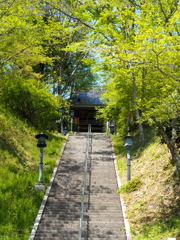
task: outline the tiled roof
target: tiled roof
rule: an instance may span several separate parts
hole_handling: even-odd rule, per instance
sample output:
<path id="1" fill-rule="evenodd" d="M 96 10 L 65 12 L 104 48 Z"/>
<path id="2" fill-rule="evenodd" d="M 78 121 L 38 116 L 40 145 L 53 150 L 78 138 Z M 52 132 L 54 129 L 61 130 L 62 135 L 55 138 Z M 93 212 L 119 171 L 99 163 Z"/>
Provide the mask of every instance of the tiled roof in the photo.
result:
<path id="1" fill-rule="evenodd" d="M 100 101 L 100 96 L 102 92 L 101 90 L 95 90 L 93 89 L 86 93 L 82 92 L 77 93 L 75 97 L 72 100 L 72 104 L 102 104 L 101 99 Z"/>

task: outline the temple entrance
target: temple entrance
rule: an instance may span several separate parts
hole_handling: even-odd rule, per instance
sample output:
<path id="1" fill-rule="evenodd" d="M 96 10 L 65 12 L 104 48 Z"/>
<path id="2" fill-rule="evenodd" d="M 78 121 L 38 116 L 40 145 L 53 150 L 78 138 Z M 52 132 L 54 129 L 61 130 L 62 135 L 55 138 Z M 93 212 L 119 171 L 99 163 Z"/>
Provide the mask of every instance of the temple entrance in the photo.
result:
<path id="1" fill-rule="evenodd" d="M 72 111 L 73 109 L 74 113 L 75 120 L 78 126 L 78 131 L 81 132 L 87 132 L 88 128 L 88 124 L 92 124 L 91 125 L 92 132 L 103 132 L 104 129 L 103 124 L 103 123 L 95 119 L 96 112 L 96 107 L 102 107 L 103 105 L 100 99 L 100 94 L 101 96 L 102 91 L 99 87 L 98 89 L 93 89 L 86 93 L 80 92 L 75 95 L 72 100 L 72 104 L 71 109 Z"/>
<path id="2" fill-rule="evenodd" d="M 103 132 L 103 124 L 95 118 L 96 111 L 93 107 L 85 108 L 86 107 L 80 108 L 74 106 L 70 108 L 74 111 L 75 115 L 73 116 L 75 117 L 74 119 L 76 122 L 78 126 L 78 131 L 81 132 L 87 132 L 88 130 L 88 124 L 91 124 L 91 128 L 92 132 Z"/>

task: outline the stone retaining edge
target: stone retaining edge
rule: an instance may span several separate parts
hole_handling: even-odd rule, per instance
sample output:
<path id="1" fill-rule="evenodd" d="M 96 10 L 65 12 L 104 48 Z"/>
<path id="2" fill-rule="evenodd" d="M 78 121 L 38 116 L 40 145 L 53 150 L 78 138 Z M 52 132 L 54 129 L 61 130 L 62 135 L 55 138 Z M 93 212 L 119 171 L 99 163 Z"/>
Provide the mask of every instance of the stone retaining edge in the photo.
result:
<path id="1" fill-rule="evenodd" d="M 50 191 L 52 187 L 53 182 L 56 175 L 57 171 L 59 165 L 64 151 L 66 146 L 69 135 L 67 135 L 65 142 L 62 148 L 60 153 L 60 157 L 57 159 L 56 164 L 53 171 L 52 176 L 50 180 L 49 186 L 47 188 L 43 199 L 40 207 L 36 218 L 32 229 L 31 232 L 29 239 L 30 240 L 34 240 L 36 232 L 38 228 L 43 212 L 49 195 Z"/>
<path id="2" fill-rule="evenodd" d="M 131 235 L 129 222 L 126 216 L 126 208 L 125 203 L 123 199 L 121 194 L 119 194 L 121 204 L 123 216 L 125 228 L 126 234 L 126 239 L 128 240 L 132 240 L 132 236 Z M 118 170 L 116 162 L 116 156 L 114 152 L 113 146 L 112 144 L 113 153 L 114 163 L 116 175 L 118 185 L 119 189 L 122 185 L 118 172 Z M 111 137 L 111 141 L 112 143 L 112 139 Z"/>

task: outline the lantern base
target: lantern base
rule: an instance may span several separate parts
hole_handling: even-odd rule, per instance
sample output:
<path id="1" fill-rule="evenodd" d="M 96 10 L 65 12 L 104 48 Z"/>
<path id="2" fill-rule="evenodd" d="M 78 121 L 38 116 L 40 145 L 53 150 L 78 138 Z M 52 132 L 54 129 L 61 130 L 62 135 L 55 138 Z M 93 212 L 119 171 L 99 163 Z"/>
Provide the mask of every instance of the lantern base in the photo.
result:
<path id="1" fill-rule="evenodd" d="M 45 185 L 43 183 L 39 183 L 35 185 L 35 190 L 38 191 L 45 191 Z"/>

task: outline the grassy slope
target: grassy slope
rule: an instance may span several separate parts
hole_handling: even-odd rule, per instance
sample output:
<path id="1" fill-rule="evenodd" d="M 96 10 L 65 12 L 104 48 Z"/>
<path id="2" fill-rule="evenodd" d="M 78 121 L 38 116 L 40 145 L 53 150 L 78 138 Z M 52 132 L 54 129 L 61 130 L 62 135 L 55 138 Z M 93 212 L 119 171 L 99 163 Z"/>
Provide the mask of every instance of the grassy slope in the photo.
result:
<path id="1" fill-rule="evenodd" d="M 18 239 L 23 240 L 28 239 L 35 218 L 43 197 L 43 193 L 39 193 L 34 190 L 34 186 L 38 181 L 39 150 L 40 149 L 36 147 L 37 141 L 34 136 L 39 132 L 31 126 L 4 110 L 0 108 L 0 184 L 0 239 L 7 240 L 11 239 L 16 240 Z M 59 154 L 64 141 L 64 137 L 60 137 L 47 133 L 49 137 L 47 141 L 47 146 L 44 150 L 44 162 L 45 166 L 44 171 L 44 183 L 47 185 L 51 176 L 54 166 Z"/>
<path id="2" fill-rule="evenodd" d="M 175 173 L 175 168 L 171 165 L 170 154 L 165 144 L 161 144 L 160 139 L 153 135 L 153 131 L 148 130 L 146 134 L 147 138 L 146 142 L 142 145 L 137 136 L 134 141 L 134 146 L 132 150 L 132 160 L 131 162 L 132 178 L 139 177 L 142 183 L 141 187 L 139 189 L 132 192 L 123 194 L 127 209 L 127 215 L 129 219 L 133 240 L 165 240 L 169 237 L 180 239 L 180 185 Z M 116 153 L 118 154 L 117 161 L 120 177 L 123 185 L 127 182 L 126 153 L 123 147 L 123 142 L 121 138 L 115 137 L 115 140 L 114 144 Z"/>

